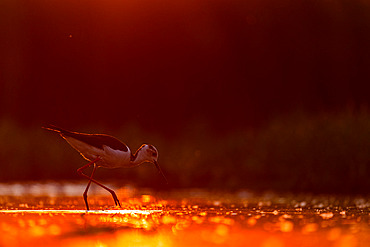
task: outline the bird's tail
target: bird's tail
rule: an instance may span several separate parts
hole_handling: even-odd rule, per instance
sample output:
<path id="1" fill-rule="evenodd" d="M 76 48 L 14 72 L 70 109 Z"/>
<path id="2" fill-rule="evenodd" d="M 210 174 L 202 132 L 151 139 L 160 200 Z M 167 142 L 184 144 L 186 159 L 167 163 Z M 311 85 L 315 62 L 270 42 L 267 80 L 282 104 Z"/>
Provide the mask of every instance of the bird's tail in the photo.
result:
<path id="1" fill-rule="evenodd" d="M 69 132 L 61 128 L 54 125 L 48 124 L 46 124 L 46 125 L 42 127 L 42 128 L 47 130 L 56 132 L 60 133 Z"/>

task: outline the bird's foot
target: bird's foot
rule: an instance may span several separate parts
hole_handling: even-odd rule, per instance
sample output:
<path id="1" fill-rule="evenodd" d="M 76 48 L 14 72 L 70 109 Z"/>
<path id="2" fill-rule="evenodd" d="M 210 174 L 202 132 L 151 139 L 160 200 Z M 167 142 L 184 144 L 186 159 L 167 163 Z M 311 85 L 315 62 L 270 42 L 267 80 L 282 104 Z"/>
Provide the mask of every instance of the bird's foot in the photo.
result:
<path id="1" fill-rule="evenodd" d="M 115 205 L 116 203 L 115 208 L 121 208 L 121 205 L 119 201 L 117 201 L 119 200 L 115 201 Z"/>
<path id="2" fill-rule="evenodd" d="M 115 193 L 112 193 L 113 198 L 116 206 L 117 206 L 121 207 L 121 205 Z"/>

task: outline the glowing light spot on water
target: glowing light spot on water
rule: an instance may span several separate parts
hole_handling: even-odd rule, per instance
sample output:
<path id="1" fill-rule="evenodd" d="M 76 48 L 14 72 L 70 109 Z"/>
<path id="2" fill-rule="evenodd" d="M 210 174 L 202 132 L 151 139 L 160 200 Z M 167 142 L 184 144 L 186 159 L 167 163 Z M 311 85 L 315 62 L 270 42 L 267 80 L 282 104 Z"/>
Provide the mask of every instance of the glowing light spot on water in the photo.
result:
<path id="1" fill-rule="evenodd" d="M 42 236 L 46 233 L 45 232 L 44 228 L 43 228 L 39 226 L 34 226 L 30 228 L 30 234 L 36 237 Z"/>
<path id="2" fill-rule="evenodd" d="M 276 210 L 274 210 L 273 213 L 273 215 L 278 215 L 280 213 Z"/>
<path id="3" fill-rule="evenodd" d="M 217 216 L 209 218 L 209 222 L 219 224 L 232 225 L 234 224 L 234 220 L 230 218 L 226 218 L 221 216 Z"/>
<path id="4" fill-rule="evenodd" d="M 33 220 L 28 220 L 27 222 L 29 227 L 35 227 L 36 225 L 35 221 Z"/>
<path id="5" fill-rule="evenodd" d="M 250 217 L 247 221 L 247 224 L 250 226 L 254 226 L 257 222 L 257 220 L 256 219 L 251 217 L 251 219 Z"/>
<path id="6" fill-rule="evenodd" d="M 97 241 L 95 245 L 95 247 L 107 247 L 107 245 L 99 241 Z"/>
<path id="7" fill-rule="evenodd" d="M 207 214 L 208 213 L 204 211 L 204 212 L 199 213 L 200 216 L 206 216 Z"/>
<path id="8" fill-rule="evenodd" d="M 29 208 L 29 207 L 27 203 L 23 204 L 23 203 L 18 205 L 20 206 L 18 207 L 23 208 Z"/>
<path id="9" fill-rule="evenodd" d="M 177 221 L 175 217 L 166 215 L 162 217 L 162 223 L 165 224 L 173 224 L 177 222 L 175 221 Z"/>
<path id="10" fill-rule="evenodd" d="M 191 222 L 187 220 L 181 220 L 177 222 L 173 229 L 174 232 L 174 230 L 176 231 L 180 231 L 184 230 L 184 229 L 189 227 L 191 224 Z"/>
<path id="11" fill-rule="evenodd" d="M 26 225 L 25 221 L 23 219 L 19 219 L 18 222 L 19 226 L 22 228 L 24 228 Z"/>
<path id="12" fill-rule="evenodd" d="M 209 218 L 209 222 L 218 223 L 216 224 L 221 223 L 223 217 L 219 216 L 215 216 L 217 217 L 213 217 Z"/>
<path id="13" fill-rule="evenodd" d="M 171 229 L 173 234 L 176 235 L 177 235 L 177 231 L 175 226 L 172 226 Z"/>
<path id="14" fill-rule="evenodd" d="M 140 221 L 136 224 L 138 228 L 150 229 L 152 226 L 151 222 L 150 224 L 146 219 L 141 219 L 141 221 Z"/>
<path id="15" fill-rule="evenodd" d="M 47 225 L 48 223 L 49 222 L 45 219 L 39 219 L 38 222 L 39 225 Z"/>
<path id="16" fill-rule="evenodd" d="M 319 226 L 317 225 L 319 224 L 313 223 L 309 223 L 305 225 L 302 229 L 302 233 L 304 234 L 308 234 L 314 232 L 316 232 L 317 231 Z"/>
<path id="17" fill-rule="evenodd" d="M 202 224 L 203 223 L 205 218 L 204 217 L 194 216 L 190 219 L 193 219 L 191 220 L 198 224 Z"/>
<path id="18" fill-rule="evenodd" d="M 280 231 L 283 232 L 289 232 L 293 231 L 294 224 L 290 221 L 284 221 L 280 223 Z"/>
<path id="19" fill-rule="evenodd" d="M 225 243 L 227 239 L 229 232 L 229 230 L 227 226 L 220 224 L 222 225 L 217 225 L 213 232 L 208 230 L 202 231 L 202 235 L 201 233 L 202 238 L 206 241 L 209 241 L 215 244 L 219 244 L 218 245 Z"/>
<path id="20" fill-rule="evenodd" d="M 142 202 L 145 203 L 150 203 L 148 202 L 152 201 L 152 197 L 149 195 L 142 195 Z"/>
<path id="21" fill-rule="evenodd" d="M 285 214 L 281 216 L 281 218 L 286 219 L 292 219 L 293 218 L 292 215 Z"/>
<path id="22" fill-rule="evenodd" d="M 227 226 L 223 225 L 218 225 L 215 230 L 215 233 L 221 236 L 227 236 L 229 232 L 229 228 Z"/>
<path id="23" fill-rule="evenodd" d="M 329 213 L 321 213 L 320 215 L 322 218 L 327 220 L 328 219 L 332 218 L 334 215 L 332 212 L 327 212 Z"/>
<path id="24" fill-rule="evenodd" d="M 230 218 L 226 218 L 223 222 L 224 224 L 229 225 L 233 225 L 235 222 L 236 221 Z"/>

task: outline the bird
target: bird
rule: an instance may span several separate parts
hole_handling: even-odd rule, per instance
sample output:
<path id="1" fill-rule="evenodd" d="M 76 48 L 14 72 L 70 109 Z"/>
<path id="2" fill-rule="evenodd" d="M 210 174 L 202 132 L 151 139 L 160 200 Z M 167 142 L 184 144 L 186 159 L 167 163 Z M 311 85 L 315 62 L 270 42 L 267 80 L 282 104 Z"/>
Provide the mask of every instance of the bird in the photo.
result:
<path id="1" fill-rule="evenodd" d="M 83 196 L 87 211 L 90 209 L 87 199 L 87 193 L 92 182 L 106 190 L 112 195 L 115 205 L 121 207 L 120 203 L 114 191 L 94 179 L 93 176 L 98 167 L 107 168 L 129 168 L 138 166 L 146 162 L 153 163 L 168 185 L 168 182 L 163 172 L 158 163 L 158 150 L 153 145 L 147 144 L 142 144 L 138 150 L 134 153 L 132 153 L 127 145 L 114 137 L 106 134 L 92 134 L 82 133 L 66 130 L 56 126 L 48 124 L 41 128 L 58 133 L 65 140 L 76 150 L 78 151 L 83 158 L 90 162 L 85 165 L 77 169 L 77 173 L 81 176 L 88 179 L 89 181 L 85 190 Z M 93 165 L 92 173 L 88 176 L 82 171 Z"/>

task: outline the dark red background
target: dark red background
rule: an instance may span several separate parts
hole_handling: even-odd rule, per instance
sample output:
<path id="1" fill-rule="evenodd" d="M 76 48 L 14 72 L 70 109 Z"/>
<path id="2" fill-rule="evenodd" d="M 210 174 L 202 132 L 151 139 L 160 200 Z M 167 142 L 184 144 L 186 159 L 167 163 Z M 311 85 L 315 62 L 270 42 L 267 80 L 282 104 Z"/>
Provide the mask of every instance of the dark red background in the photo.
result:
<path id="1" fill-rule="evenodd" d="M 1 115 L 10 116 L 25 124 L 33 122 L 51 122 L 74 127 L 93 122 L 114 127 L 133 120 L 145 128 L 166 133 L 172 131 L 181 131 L 183 124 L 198 118 L 204 118 L 217 128 L 226 129 L 244 126 L 257 125 L 279 114 L 300 109 L 308 111 L 341 109 L 349 104 L 355 107 L 369 104 L 370 26 L 370 5 L 364 1 L 274 1 L 270 0 L 236 1 L 170 1 L 166 0 L 144 1 L 2 1 L 1 13 Z"/>
<path id="2" fill-rule="evenodd" d="M 370 86 L 370 5 L 369 1 L 329 0 L 176 0 L 37 0 L 31 1 L 5 0 L 0 2 L 0 158 L 2 162 L 2 179 L 19 179 L 78 178 L 74 172 L 84 161 L 56 136 L 38 132 L 43 124 L 50 123 L 72 130 L 103 132 L 116 135 L 135 149 L 143 142 L 151 142 L 159 148 L 161 165 L 166 172 L 173 187 L 204 187 L 272 189 L 349 192 L 367 191 L 370 171 L 368 154 Z M 139 168 L 119 173 L 108 171 L 106 176 L 118 177 L 122 182 L 135 181 L 151 187 L 161 184 L 152 171 Z"/>

